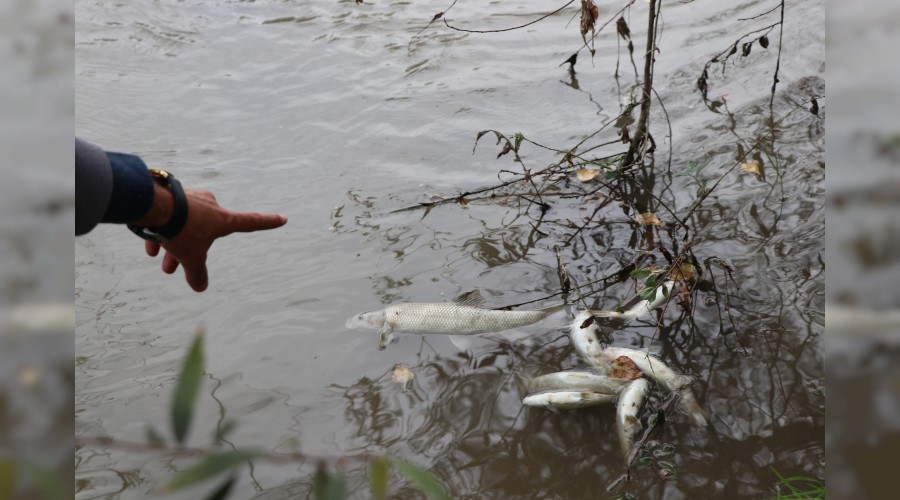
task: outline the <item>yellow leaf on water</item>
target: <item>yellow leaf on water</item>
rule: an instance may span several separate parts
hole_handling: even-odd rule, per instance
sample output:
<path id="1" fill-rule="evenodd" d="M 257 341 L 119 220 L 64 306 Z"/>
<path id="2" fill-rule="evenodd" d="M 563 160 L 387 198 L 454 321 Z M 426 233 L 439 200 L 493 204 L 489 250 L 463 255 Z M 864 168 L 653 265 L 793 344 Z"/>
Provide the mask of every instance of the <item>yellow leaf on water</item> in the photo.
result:
<path id="1" fill-rule="evenodd" d="M 580 182 L 588 182 L 594 179 L 598 175 L 600 174 L 600 170 L 596 169 L 576 169 L 576 176 Z"/>
<path id="2" fill-rule="evenodd" d="M 392 380 L 396 383 L 402 385 L 402 392 L 407 392 L 409 386 L 414 377 L 413 371 L 399 363 L 394 365 L 392 373 Z"/>
<path id="3" fill-rule="evenodd" d="M 762 176 L 761 168 L 760 164 L 756 160 L 752 160 L 744 163 L 740 166 L 740 171 L 745 172 L 752 173 L 758 176 Z"/>
<path id="4" fill-rule="evenodd" d="M 646 212 L 648 213 L 639 214 L 634 218 L 639 224 L 648 225 L 655 225 L 659 226 L 663 224 L 653 212 Z"/>
<path id="5" fill-rule="evenodd" d="M 32 387 L 40 380 L 41 376 L 40 371 L 35 367 L 30 365 L 26 365 L 21 368 L 18 373 L 19 382 L 26 387 Z"/>

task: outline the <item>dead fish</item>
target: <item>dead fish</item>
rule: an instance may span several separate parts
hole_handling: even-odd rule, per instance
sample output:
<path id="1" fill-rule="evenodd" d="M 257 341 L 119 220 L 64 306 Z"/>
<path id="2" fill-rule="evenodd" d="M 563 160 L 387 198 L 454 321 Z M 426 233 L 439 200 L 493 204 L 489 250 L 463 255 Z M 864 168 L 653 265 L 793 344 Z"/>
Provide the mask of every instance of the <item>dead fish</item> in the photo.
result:
<path id="1" fill-rule="evenodd" d="M 391 340 L 394 333 L 442 334 L 451 335 L 469 335 L 502 331 L 529 325 L 542 320 L 566 306 L 560 305 L 540 310 L 520 311 L 507 311 L 482 308 L 484 299 L 477 290 L 462 295 L 452 302 L 444 303 L 403 303 L 391 305 L 382 309 L 361 313 L 346 320 L 346 327 L 351 329 L 368 328 L 379 328 L 379 349 L 383 350 Z"/>
<path id="2" fill-rule="evenodd" d="M 626 356 L 632 360 L 643 373 L 643 374 L 656 382 L 665 389 L 679 394 L 679 406 L 692 420 L 695 425 L 704 426 L 708 424 L 706 413 L 700 406 L 690 389 L 692 378 L 686 375 L 678 374 L 658 358 L 648 353 L 634 349 L 617 347 L 608 347 L 603 352 L 608 357 L 615 357 Z"/>
<path id="3" fill-rule="evenodd" d="M 596 393 L 613 395 L 617 394 L 628 380 L 613 378 L 605 375 L 584 371 L 565 371 L 547 374 L 532 378 L 528 385 L 530 394 L 549 391 L 588 391 Z"/>
<path id="4" fill-rule="evenodd" d="M 598 393 L 590 391 L 568 390 L 559 390 L 557 391 L 546 391 L 526 396 L 522 401 L 523 405 L 541 407 L 553 410 L 560 410 L 573 409 L 613 402 L 615 399 L 615 395 Z"/>
<path id="5" fill-rule="evenodd" d="M 631 321 L 649 313 L 663 304 L 675 289 L 676 281 L 668 280 L 657 288 L 653 301 L 636 298 L 630 301 L 631 305 L 625 304 L 628 308 L 624 312 L 614 311 L 582 311 L 577 314 L 570 328 L 570 339 L 574 349 L 585 362 L 599 369 L 607 369 L 612 358 L 604 354 L 599 338 L 598 332 L 603 328 L 609 331 L 614 331 L 623 327 Z M 598 324 L 597 321 L 604 321 L 603 325 Z"/>
<path id="6" fill-rule="evenodd" d="M 398 363 L 393 366 L 392 373 L 392 381 L 402 386 L 402 392 L 407 392 L 410 384 L 414 377 L 414 373 L 408 368 L 399 363 Z"/>
<path id="7" fill-rule="evenodd" d="M 642 378 L 638 378 L 627 384 L 621 391 L 617 404 L 617 431 L 621 448 L 627 458 L 634 444 L 634 434 L 643 427 L 638 417 L 639 412 L 649 391 L 650 385 L 647 379 Z"/>
<path id="8" fill-rule="evenodd" d="M 593 324 L 590 311 L 582 311 L 577 314 L 570 328 L 570 340 L 574 349 L 585 362 L 593 367 L 603 370 L 607 370 L 612 359 L 603 353 L 602 347 L 596 332 L 597 326 Z"/>
<path id="9" fill-rule="evenodd" d="M 627 309 L 621 312 L 615 311 L 590 311 L 593 315 L 599 318 L 613 318 L 624 322 L 622 326 L 633 320 L 645 315 L 664 304 L 673 291 L 676 286 L 677 282 L 673 280 L 669 280 L 657 287 L 653 301 L 644 299 L 638 300 L 632 305 L 629 304 L 635 299 L 626 304 Z"/>

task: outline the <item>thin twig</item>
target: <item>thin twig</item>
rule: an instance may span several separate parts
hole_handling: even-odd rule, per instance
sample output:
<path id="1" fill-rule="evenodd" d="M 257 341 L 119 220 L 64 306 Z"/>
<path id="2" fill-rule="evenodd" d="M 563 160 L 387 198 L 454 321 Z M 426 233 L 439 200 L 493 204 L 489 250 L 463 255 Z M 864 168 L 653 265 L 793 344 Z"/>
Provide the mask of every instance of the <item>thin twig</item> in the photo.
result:
<path id="1" fill-rule="evenodd" d="M 776 122 L 769 129 L 763 136 L 738 159 L 732 167 L 722 174 L 710 188 L 706 189 L 704 193 L 699 196 L 682 220 L 682 225 L 687 225 L 687 221 L 707 197 L 714 191 L 724 178 L 741 165 L 746 157 L 755 150 L 771 135 L 775 133 L 777 127 L 789 116 L 801 108 L 805 109 L 805 106 L 811 102 L 811 99 L 802 102 L 786 113 Z"/>
<path id="2" fill-rule="evenodd" d="M 779 45 L 775 71 L 774 73 L 770 101 L 770 109 L 774 102 L 776 87 L 779 82 L 778 76 L 780 68 L 780 62 L 783 43 L 782 42 L 783 36 L 784 18 L 785 4 L 784 0 L 781 0 L 781 7 L 779 39 Z"/>
<path id="3" fill-rule="evenodd" d="M 554 11 L 544 15 L 541 17 L 528 23 L 508 28 L 492 30 L 471 30 L 455 27 L 448 22 L 446 18 L 443 18 L 443 22 L 447 27 L 456 31 L 471 33 L 494 33 L 510 31 L 526 27 L 541 21 L 559 12 L 573 3 L 575 0 L 570 0 L 569 2 Z"/>
<path id="4" fill-rule="evenodd" d="M 423 32 L 430 27 L 433 23 L 439 19 L 449 11 L 456 4 L 458 0 L 454 0 L 447 9 L 434 15 L 427 25 L 418 31 L 410 40 L 407 47 L 408 51 L 408 56 L 412 55 L 411 54 L 411 45 L 414 40 Z"/>
<path id="5" fill-rule="evenodd" d="M 739 18 L 736 20 L 740 21 L 744 21 L 756 19 L 764 16 L 774 11 L 779 8 L 778 4 L 771 9 L 760 14 L 751 17 L 745 18 Z M 783 7 L 783 1 L 781 6 Z"/>
<path id="6" fill-rule="evenodd" d="M 591 42 L 597 37 L 604 28 L 617 18 L 626 10 L 637 1 L 635 0 L 630 0 L 627 4 L 614 14 L 605 22 L 598 28 L 595 28 L 594 33 L 591 38 Z M 588 47 L 585 42 L 576 52 L 577 55 L 582 49 Z"/>

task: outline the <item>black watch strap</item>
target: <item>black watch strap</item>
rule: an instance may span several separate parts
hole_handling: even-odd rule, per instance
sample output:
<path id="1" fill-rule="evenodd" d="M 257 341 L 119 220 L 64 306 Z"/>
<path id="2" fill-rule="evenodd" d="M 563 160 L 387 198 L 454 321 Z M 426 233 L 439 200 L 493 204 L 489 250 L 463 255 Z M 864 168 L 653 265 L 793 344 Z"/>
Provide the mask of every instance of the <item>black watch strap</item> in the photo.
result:
<path id="1" fill-rule="evenodd" d="M 164 185 L 169 187 L 173 196 L 174 206 L 172 215 L 168 222 L 163 226 L 158 228 L 150 228 L 140 227 L 129 223 L 128 228 L 137 235 L 144 239 L 160 243 L 164 243 L 179 234 L 185 225 L 188 217 L 188 201 L 180 181 L 170 173 L 164 170 L 154 169 L 149 170 L 154 179 Z"/>

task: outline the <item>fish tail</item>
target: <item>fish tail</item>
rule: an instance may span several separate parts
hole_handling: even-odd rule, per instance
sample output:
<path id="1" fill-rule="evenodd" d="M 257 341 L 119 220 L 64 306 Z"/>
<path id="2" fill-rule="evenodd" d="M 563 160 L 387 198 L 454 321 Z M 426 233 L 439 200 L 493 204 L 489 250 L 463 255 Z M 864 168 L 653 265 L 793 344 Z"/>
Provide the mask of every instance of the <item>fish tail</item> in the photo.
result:
<path id="1" fill-rule="evenodd" d="M 692 376 L 684 375 L 678 375 L 674 381 L 674 385 L 676 389 L 687 388 L 692 384 L 693 380 Z"/>
<path id="2" fill-rule="evenodd" d="M 697 426 L 708 426 L 708 413 L 700 406 L 692 392 L 686 388 L 680 391 L 680 403 L 679 405 L 683 412 L 689 416 L 693 424 Z"/>
<path id="3" fill-rule="evenodd" d="M 561 304 L 540 309 L 539 310 L 544 313 L 548 316 L 557 312 L 564 310 L 567 306 L 566 303 Z"/>

